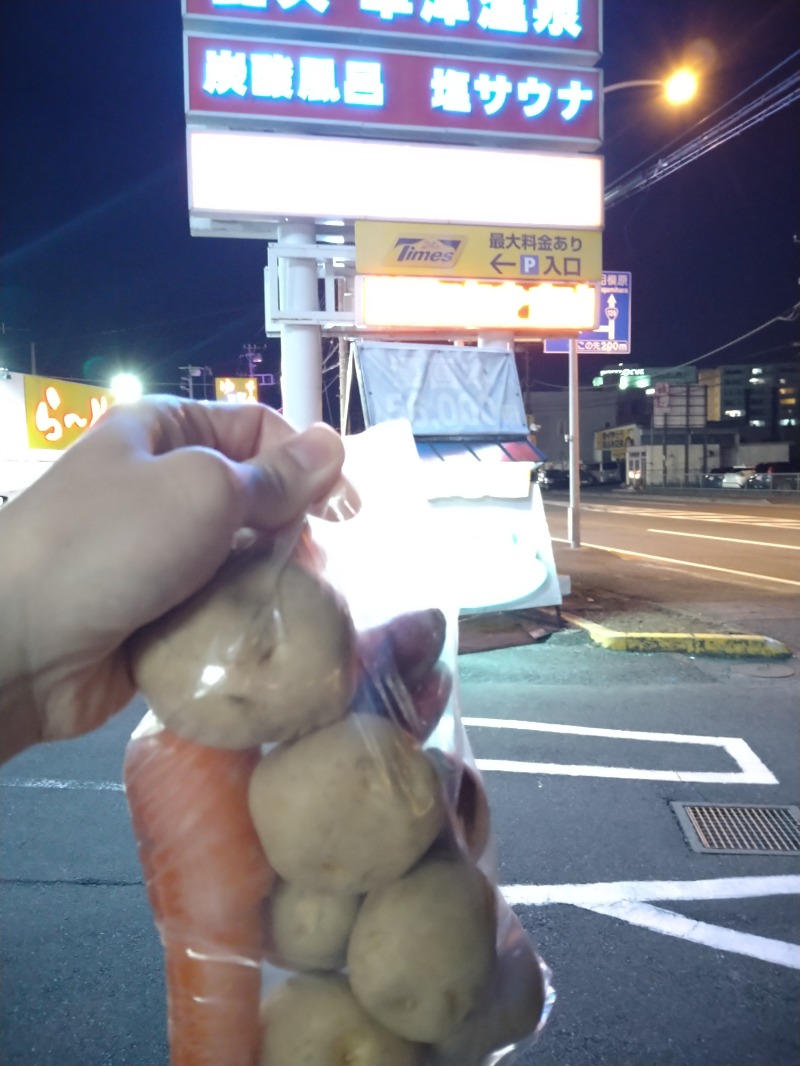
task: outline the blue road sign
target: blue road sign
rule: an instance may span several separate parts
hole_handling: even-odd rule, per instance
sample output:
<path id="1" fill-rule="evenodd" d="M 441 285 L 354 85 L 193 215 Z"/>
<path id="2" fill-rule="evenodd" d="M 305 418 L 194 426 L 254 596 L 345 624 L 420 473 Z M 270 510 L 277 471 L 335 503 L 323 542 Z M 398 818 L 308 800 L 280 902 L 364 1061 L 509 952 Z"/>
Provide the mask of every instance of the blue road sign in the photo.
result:
<path id="1" fill-rule="evenodd" d="M 600 293 L 600 322 L 596 329 L 579 333 L 577 339 L 577 353 L 595 353 L 628 355 L 631 351 L 631 272 L 603 272 Z M 559 338 L 544 340 L 544 353 L 568 353 L 568 339 Z"/>

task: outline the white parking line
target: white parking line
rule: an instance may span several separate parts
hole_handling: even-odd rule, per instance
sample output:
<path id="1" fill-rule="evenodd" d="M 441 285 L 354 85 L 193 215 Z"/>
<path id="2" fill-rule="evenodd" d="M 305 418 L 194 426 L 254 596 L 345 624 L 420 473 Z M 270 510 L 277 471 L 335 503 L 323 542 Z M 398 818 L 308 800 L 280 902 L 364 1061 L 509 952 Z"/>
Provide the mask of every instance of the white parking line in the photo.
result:
<path id="1" fill-rule="evenodd" d="M 502 890 L 509 904 L 540 906 L 559 903 L 591 908 L 624 900 L 629 902 L 684 901 L 711 899 L 735 899 L 800 893 L 800 874 L 701 879 L 690 881 L 663 880 L 641 881 L 626 881 L 548 885 L 505 885 Z"/>
<path id="2" fill-rule="evenodd" d="M 0 781 L 0 787 L 13 788 L 55 789 L 68 790 L 109 791 L 124 791 L 123 783 L 102 781 L 83 781 L 66 779 L 8 779 Z"/>
<path id="3" fill-rule="evenodd" d="M 652 905 L 652 901 L 722 900 L 800 894 L 800 876 L 792 875 L 709 879 L 690 881 L 629 881 L 587 884 L 537 885 L 506 885 L 501 890 L 510 906 L 535 906 L 565 904 L 613 917 L 637 926 L 706 946 L 755 958 L 794 969 L 800 969 L 800 945 L 743 932 L 689 918 L 678 913 Z"/>
<path id="4" fill-rule="evenodd" d="M 477 766 L 482 771 L 501 771 L 531 774 L 554 774 L 635 780 L 651 780 L 732 784 L 778 784 L 778 780 L 742 738 L 649 732 L 478 717 L 463 717 L 465 727 L 522 730 L 651 742 L 703 745 L 723 749 L 740 768 L 739 772 L 728 772 L 661 770 L 615 766 L 551 763 L 498 759 L 476 759 Z"/>
<path id="5" fill-rule="evenodd" d="M 716 949 L 735 953 L 794 969 L 800 969 L 800 946 L 791 943 L 747 933 L 689 918 L 683 915 L 645 903 L 620 902 L 596 906 L 589 909 L 659 933 L 676 937 Z"/>

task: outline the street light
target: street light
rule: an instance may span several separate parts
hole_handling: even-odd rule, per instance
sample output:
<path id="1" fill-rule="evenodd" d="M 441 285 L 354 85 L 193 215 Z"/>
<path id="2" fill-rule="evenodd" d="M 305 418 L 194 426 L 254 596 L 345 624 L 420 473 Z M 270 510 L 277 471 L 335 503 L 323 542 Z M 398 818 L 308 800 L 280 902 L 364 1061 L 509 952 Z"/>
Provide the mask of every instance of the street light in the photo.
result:
<path id="1" fill-rule="evenodd" d="M 661 87 L 664 91 L 664 97 L 668 103 L 679 106 L 690 101 L 696 95 L 698 87 L 698 78 L 692 69 L 684 67 L 679 69 L 665 79 L 638 79 L 625 81 L 606 86 L 603 90 L 604 95 L 619 90 L 638 87 Z"/>
<path id="2" fill-rule="evenodd" d="M 134 402 L 141 397 L 143 390 L 142 382 L 136 375 L 126 372 L 122 372 L 115 375 L 110 382 L 110 387 L 117 403 L 127 403 Z"/>
<path id="3" fill-rule="evenodd" d="M 569 430 L 568 434 L 570 483 L 568 513 L 568 538 L 571 548 L 580 547 L 580 428 L 577 340 L 573 338 L 569 340 L 568 391 L 568 412 Z M 638 79 L 623 81 L 604 87 L 603 95 L 625 89 L 643 87 L 661 87 L 664 92 L 664 98 L 670 105 L 681 106 L 695 97 L 698 87 L 698 77 L 690 67 L 682 67 L 664 79 Z"/>
<path id="4" fill-rule="evenodd" d="M 689 68 L 681 68 L 668 78 L 664 83 L 665 97 L 669 103 L 679 106 L 690 101 L 696 95 L 698 88 L 698 76 Z"/>

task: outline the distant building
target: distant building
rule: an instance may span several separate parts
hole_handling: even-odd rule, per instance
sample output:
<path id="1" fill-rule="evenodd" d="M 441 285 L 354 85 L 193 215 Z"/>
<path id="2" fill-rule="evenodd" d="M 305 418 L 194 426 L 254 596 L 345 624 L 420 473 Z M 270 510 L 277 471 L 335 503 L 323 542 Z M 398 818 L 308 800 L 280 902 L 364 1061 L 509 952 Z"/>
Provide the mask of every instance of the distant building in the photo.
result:
<path id="1" fill-rule="evenodd" d="M 800 385 L 800 375 L 797 364 L 746 364 L 730 365 L 699 371 L 697 380 L 707 388 L 707 413 L 709 421 L 734 425 L 749 436 L 764 439 L 788 440 L 796 435 L 798 423 L 798 393 Z"/>
<path id="2" fill-rule="evenodd" d="M 666 381 L 664 368 L 647 368 L 622 364 L 609 366 L 594 387 L 580 389 L 580 457 L 583 463 L 620 461 L 619 452 L 631 439 L 643 447 L 658 446 L 664 459 L 666 476 L 674 477 L 669 450 L 675 451 L 675 470 L 703 472 L 717 465 L 747 465 L 762 461 L 783 460 L 798 461 L 800 375 L 796 365 L 786 363 L 755 365 L 750 363 L 697 371 L 697 384 L 685 380 L 694 376 L 696 368 L 680 368 L 681 376 Z M 568 461 L 568 390 L 549 392 L 530 392 L 525 395 L 527 415 L 537 425 L 537 443 L 552 464 L 563 465 Z M 659 389 L 669 384 L 670 394 L 705 389 L 705 421 L 675 419 L 675 413 L 659 422 L 656 409 Z"/>
<path id="3" fill-rule="evenodd" d="M 692 366 L 671 368 L 657 367 L 643 367 L 633 363 L 627 364 L 621 362 L 616 364 L 610 364 L 602 368 L 592 382 L 593 387 L 629 389 L 646 389 L 657 383 L 680 384 L 694 384 L 698 380 L 696 367 Z"/>

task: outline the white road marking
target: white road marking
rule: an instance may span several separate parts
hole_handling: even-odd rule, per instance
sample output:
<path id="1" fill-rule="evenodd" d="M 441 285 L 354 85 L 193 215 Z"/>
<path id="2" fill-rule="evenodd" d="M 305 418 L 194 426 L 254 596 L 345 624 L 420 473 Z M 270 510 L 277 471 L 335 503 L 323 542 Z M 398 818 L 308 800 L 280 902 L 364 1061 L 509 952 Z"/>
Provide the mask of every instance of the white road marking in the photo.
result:
<path id="1" fill-rule="evenodd" d="M 800 946 L 791 943 L 747 933 L 693 919 L 672 911 L 645 903 L 620 902 L 588 908 L 596 913 L 601 913 L 656 932 L 673 936 L 716 949 L 744 955 L 789 968 L 800 969 Z"/>
<path id="2" fill-rule="evenodd" d="M 770 547 L 781 548 L 791 550 L 800 550 L 800 545 L 794 545 L 782 543 L 726 537 L 672 530 L 653 528 L 648 528 L 648 532 L 701 539 L 707 539 L 725 542 L 759 546 L 760 547 Z"/>
<path id="3" fill-rule="evenodd" d="M 711 899 L 732 899 L 800 894 L 800 875 L 769 875 L 703 879 L 688 881 L 664 880 L 558 884 L 554 885 L 534 885 L 520 884 L 504 886 L 502 891 L 509 904 L 537 906 L 560 903 L 589 908 L 617 902 L 687 901 Z"/>
<path id="4" fill-rule="evenodd" d="M 646 507 L 632 505 L 609 505 L 586 503 L 581 500 L 581 509 L 587 511 L 614 514 L 631 514 L 641 517 L 655 517 L 691 521 L 750 525 L 762 528 L 800 529 L 800 519 L 775 515 L 761 517 L 750 514 L 732 513 Z M 547 506 L 567 508 L 568 502 L 547 500 Z"/>
<path id="5" fill-rule="evenodd" d="M 105 791 L 124 791 L 124 785 L 118 782 L 66 780 L 60 779 L 9 779 L 0 781 L 0 787 L 13 788 L 55 789 L 72 790 Z"/>
<path id="6" fill-rule="evenodd" d="M 553 774 L 634 780 L 651 780 L 732 784 L 778 784 L 778 780 L 742 738 L 621 730 L 593 727 L 478 717 L 463 717 L 465 727 L 522 730 L 627 740 L 712 746 L 723 749 L 740 768 L 739 772 L 686 771 L 644 769 L 628 767 L 534 762 L 497 759 L 476 759 L 480 771 L 500 771 L 531 774 Z"/>
<path id="7" fill-rule="evenodd" d="M 716 512 L 658 508 L 592 505 L 586 505 L 586 510 L 620 514 L 632 514 L 643 517 L 653 516 L 688 521 L 750 525 L 758 527 L 794 529 L 800 528 L 800 519 L 778 515 L 760 516 L 749 514 Z"/>
<path id="8" fill-rule="evenodd" d="M 650 930 L 706 946 L 755 958 L 794 969 L 800 969 L 800 945 L 746 933 L 692 919 L 664 908 L 653 906 L 651 901 L 679 901 L 735 899 L 800 894 L 800 875 L 773 875 L 681 881 L 630 881 L 588 884 L 538 885 L 508 885 L 500 888 L 510 906 L 537 906 L 565 904 L 613 917 Z"/>
<path id="9" fill-rule="evenodd" d="M 610 552 L 622 556 L 627 556 L 671 564 L 680 567 L 688 567 L 708 570 L 744 578 L 749 578 L 759 582 L 768 581 L 800 587 L 800 580 L 785 579 L 762 574 L 741 571 L 678 559 L 637 552 L 619 547 L 611 547 L 586 542 L 582 542 L 584 547 L 588 547 Z M 570 543 L 568 539 L 551 537 L 551 540 L 565 544 Z"/>

